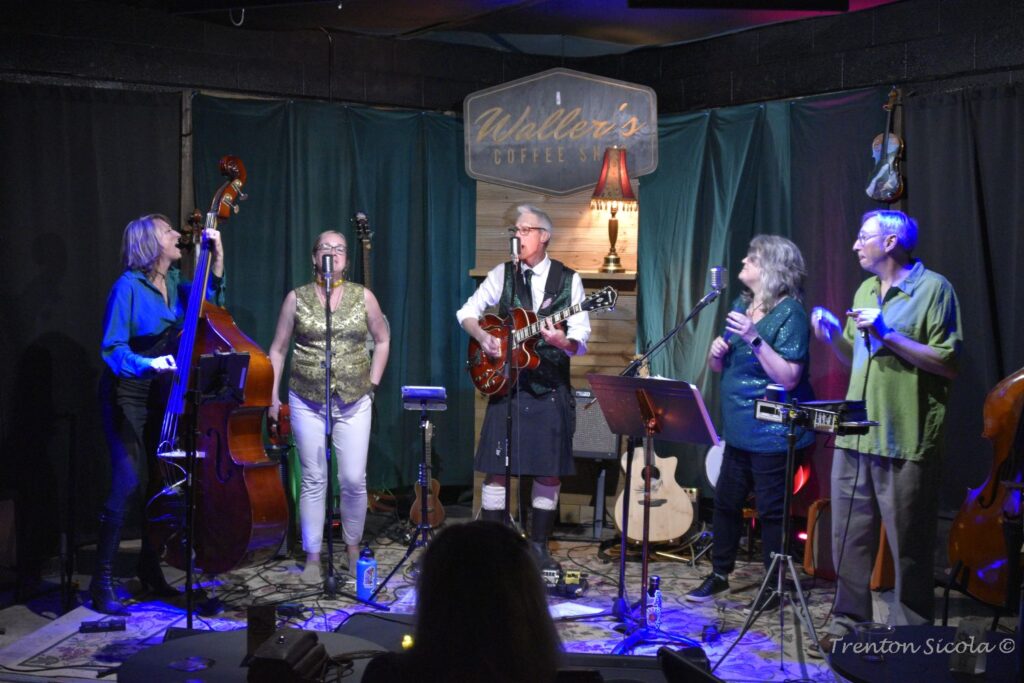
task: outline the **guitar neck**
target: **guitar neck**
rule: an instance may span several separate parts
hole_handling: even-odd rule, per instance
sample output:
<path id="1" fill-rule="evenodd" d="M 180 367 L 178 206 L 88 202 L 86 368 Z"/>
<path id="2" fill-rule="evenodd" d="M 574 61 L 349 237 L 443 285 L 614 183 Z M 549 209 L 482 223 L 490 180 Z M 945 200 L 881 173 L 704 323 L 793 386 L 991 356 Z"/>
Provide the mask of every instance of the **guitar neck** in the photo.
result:
<path id="1" fill-rule="evenodd" d="M 371 279 L 370 252 L 371 247 L 368 240 L 363 240 L 363 263 L 364 285 L 367 289 L 372 289 Z"/>
<path id="2" fill-rule="evenodd" d="M 538 319 L 538 321 L 515 331 L 513 339 L 517 345 L 539 334 L 542 326 L 544 322 L 549 321 L 554 325 L 559 323 L 576 314 L 583 310 L 582 302 L 568 307 L 545 318 Z"/>

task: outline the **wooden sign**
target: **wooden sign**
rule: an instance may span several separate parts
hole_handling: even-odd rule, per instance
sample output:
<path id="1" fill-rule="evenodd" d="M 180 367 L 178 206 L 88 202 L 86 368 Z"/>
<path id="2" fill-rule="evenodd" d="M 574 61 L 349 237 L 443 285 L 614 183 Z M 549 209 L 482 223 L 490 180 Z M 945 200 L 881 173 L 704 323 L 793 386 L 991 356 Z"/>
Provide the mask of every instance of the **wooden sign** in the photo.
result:
<path id="1" fill-rule="evenodd" d="M 557 68 L 473 93 L 464 102 L 466 173 L 477 180 L 558 196 L 573 194 L 596 184 L 605 148 L 616 145 L 627 149 L 630 175 L 636 177 L 653 172 L 657 166 L 657 116 L 656 95 L 651 88 L 562 68 Z"/>

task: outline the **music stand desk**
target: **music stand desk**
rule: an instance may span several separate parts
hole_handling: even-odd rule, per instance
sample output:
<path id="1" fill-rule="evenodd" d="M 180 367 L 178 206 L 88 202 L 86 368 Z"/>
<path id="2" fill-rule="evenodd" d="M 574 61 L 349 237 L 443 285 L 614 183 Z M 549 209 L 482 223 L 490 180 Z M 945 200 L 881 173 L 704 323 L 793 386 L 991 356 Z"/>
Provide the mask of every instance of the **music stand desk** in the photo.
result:
<path id="1" fill-rule="evenodd" d="M 639 438 L 644 438 L 648 434 L 639 407 L 638 392 L 645 392 L 652 400 L 659 425 L 657 438 L 673 442 L 718 445 L 720 441 L 698 389 L 690 383 L 664 379 L 626 377 L 615 375 L 592 374 L 586 375 L 589 381 L 612 433 Z"/>

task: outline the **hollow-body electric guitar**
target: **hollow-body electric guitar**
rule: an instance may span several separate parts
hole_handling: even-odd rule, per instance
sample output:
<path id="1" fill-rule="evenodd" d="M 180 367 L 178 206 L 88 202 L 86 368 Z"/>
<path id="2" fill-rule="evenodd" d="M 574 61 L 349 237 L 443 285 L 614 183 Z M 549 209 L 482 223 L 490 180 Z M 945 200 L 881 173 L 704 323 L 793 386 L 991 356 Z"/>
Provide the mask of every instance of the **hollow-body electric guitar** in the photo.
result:
<path id="1" fill-rule="evenodd" d="M 549 319 L 554 324 L 559 324 L 571 316 L 584 311 L 593 311 L 612 308 L 617 300 L 617 291 L 608 285 L 579 303 L 568 307 L 542 319 L 534 312 L 521 308 L 511 308 L 507 319 L 489 313 L 480 320 L 481 329 L 500 340 L 501 354 L 495 359 L 485 354 L 478 341 L 471 337 L 468 348 L 467 366 L 474 384 L 479 391 L 488 396 L 504 395 L 517 379 L 519 371 L 533 369 L 540 364 L 540 356 L 534 351 L 542 324 Z M 510 341 L 510 326 L 511 330 L 511 370 L 508 380 L 505 376 L 504 367 Z"/>

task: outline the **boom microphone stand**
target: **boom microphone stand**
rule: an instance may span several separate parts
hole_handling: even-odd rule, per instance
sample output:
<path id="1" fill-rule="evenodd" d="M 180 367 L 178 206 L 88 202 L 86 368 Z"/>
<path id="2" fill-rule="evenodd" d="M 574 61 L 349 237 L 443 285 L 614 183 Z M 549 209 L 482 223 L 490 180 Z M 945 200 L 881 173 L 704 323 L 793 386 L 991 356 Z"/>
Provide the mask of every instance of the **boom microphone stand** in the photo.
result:
<path id="1" fill-rule="evenodd" d="M 623 491 L 623 510 L 621 526 L 618 590 L 611 609 L 613 615 L 620 621 L 629 620 L 630 606 L 625 590 L 625 567 L 627 552 L 627 541 L 629 510 L 629 503 L 631 474 L 634 455 L 637 445 L 637 439 L 630 435 L 627 440 L 627 452 L 625 479 L 627 483 Z M 683 321 L 671 330 L 644 354 L 630 363 L 618 376 L 622 377 L 634 377 L 644 363 L 658 351 L 701 311 L 716 299 L 727 286 L 727 271 L 725 267 L 717 266 L 710 270 L 711 289 L 696 305 Z M 646 584 L 643 588 L 646 594 Z"/>

